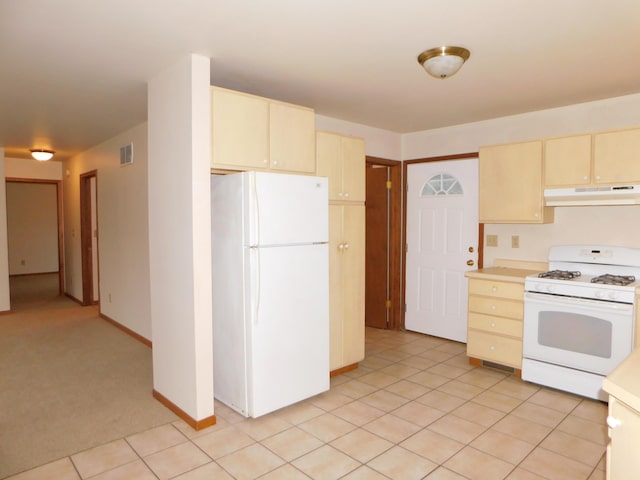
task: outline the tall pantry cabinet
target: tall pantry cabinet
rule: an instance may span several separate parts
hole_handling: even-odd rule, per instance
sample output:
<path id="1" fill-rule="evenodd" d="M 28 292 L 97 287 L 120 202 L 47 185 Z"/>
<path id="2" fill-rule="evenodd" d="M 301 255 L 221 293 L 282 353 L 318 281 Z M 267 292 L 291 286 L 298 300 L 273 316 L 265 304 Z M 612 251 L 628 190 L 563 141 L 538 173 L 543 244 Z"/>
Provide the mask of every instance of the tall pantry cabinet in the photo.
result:
<path id="1" fill-rule="evenodd" d="M 330 370 L 335 373 L 353 368 L 364 359 L 365 261 L 365 147 L 362 139 L 325 132 L 316 132 L 316 155 L 317 175 L 329 177 L 329 189 L 330 307 Z"/>

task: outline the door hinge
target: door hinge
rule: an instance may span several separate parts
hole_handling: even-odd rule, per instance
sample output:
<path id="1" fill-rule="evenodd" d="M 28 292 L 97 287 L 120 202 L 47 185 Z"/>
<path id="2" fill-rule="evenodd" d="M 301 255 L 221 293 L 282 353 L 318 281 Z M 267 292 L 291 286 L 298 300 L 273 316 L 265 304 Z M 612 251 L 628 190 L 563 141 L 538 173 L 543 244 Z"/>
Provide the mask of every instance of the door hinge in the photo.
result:
<path id="1" fill-rule="evenodd" d="M 405 253 L 409 252 L 408 251 L 408 243 L 405 243 Z"/>
<path id="2" fill-rule="evenodd" d="M 404 307 L 404 311 L 406 314 L 407 310 L 407 305 L 405 302 Z"/>
<path id="3" fill-rule="evenodd" d="M 390 309 L 392 305 L 392 303 L 390 299 L 387 299 L 385 303 L 385 307 L 388 309 Z"/>
<path id="4" fill-rule="evenodd" d="M 386 181 L 386 188 L 387 190 L 391 190 L 392 186 L 392 181 L 388 180 L 390 181 Z"/>

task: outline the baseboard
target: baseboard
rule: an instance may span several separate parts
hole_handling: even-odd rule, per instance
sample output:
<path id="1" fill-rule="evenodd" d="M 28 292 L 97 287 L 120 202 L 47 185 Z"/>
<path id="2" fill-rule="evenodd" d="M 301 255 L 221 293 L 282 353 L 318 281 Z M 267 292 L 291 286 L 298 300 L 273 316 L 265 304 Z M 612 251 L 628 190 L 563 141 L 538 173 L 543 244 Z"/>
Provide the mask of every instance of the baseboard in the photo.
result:
<path id="1" fill-rule="evenodd" d="M 59 274 L 59 272 L 57 271 L 53 271 L 49 272 L 38 272 L 28 273 L 14 274 L 10 274 L 9 277 L 16 277 L 29 276 L 44 275 Z"/>
<path id="2" fill-rule="evenodd" d="M 68 298 L 82 306 L 84 306 L 82 302 L 70 294 L 66 292 L 63 294 Z"/>
<path id="3" fill-rule="evenodd" d="M 330 377 L 334 377 L 345 373 L 354 370 L 358 368 L 359 364 L 360 363 L 353 363 L 355 364 L 348 365 L 344 367 L 339 368 L 330 372 Z"/>
<path id="4" fill-rule="evenodd" d="M 152 349 L 152 342 L 146 338 L 125 326 L 113 319 L 100 312 L 99 316 L 125 333 L 142 343 Z"/>
<path id="5" fill-rule="evenodd" d="M 154 389 L 153 390 L 153 397 L 157 399 L 157 400 L 183 420 L 195 430 L 201 430 L 216 424 L 216 419 L 215 414 L 202 420 L 196 420 L 191 417 L 176 405 Z"/>

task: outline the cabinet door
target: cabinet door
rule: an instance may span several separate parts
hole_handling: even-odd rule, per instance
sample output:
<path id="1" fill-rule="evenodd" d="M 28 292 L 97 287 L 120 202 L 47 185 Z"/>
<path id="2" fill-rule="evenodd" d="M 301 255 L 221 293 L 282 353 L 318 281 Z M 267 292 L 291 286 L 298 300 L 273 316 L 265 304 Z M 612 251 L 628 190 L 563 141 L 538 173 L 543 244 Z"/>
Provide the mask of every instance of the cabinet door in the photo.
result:
<path id="1" fill-rule="evenodd" d="M 219 167 L 236 168 L 240 170 L 262 168 L 268 168 L 269 150 L 269 130 L 268 126 L 269 112 L 269 106 L 266 100 L 222 89 L 212 88 L 212 167 Z"/>
<path id="2" fill-rule="evenodd" d="M 544 181 L 545 187 L 556 187 L 586 185 L 590 183 L 591 179 L 591 135 L 580 135 L 575 136 L 551 139 L 545 141 L 544 162 Z"/>
<path id="3" fill-rule="evenodd" d="M 270 129 L 270 168 L 273 170 L 292 171 L 304 173 L 314 173 L 316 168 L 315 153 L 315 118 L 313 110 L 286 104 L 271 102 L 269 107 Z"/>
<path id="4" fill-rule="evenodd" d="M 344 213 L 344 247 L 342 251 L 342 284 L 343 306 L 344 356 L 345 365 L 349 365 L 364 360 L 365 330 L 365 230 L 365 207 L 357 205 L 342 206 Z"/>
<path id="5" fill-rule="evenodd" d="M 342 184 L 342 153 L 341 155 L 342 143 L 341 136 L 326 132 L 317 132 L 316 145 L 317 166 L 316 175 L 321 176 L 328 177 L 328 190 L 329 200 L 341 200 Z"/>
<path id="6" fill-rule="evenodd" d="M 335 370 L 345 366 L 343 347 L 344 343 L 343 322 L 343 314 L 342 263 L 343 256 L 341 247 L 343 242 L 343 206 L 329 205 L 329 276 L 330 326 L 330 369 Z"/>
<path id="7" fill-rule="evenodd" d="M 613 397 L 610 397 L 609 410 L 609 415 L 612 420 L 620 422 L 613 428 L 609 428 L 609 435 L 611 440 L 609 448 L 607 450 L 607 478 L 614 480 L 634 480 L 638 478 L 638 472 L 640 472 L 640 457 L 638 454 L 638 445 L 640 441 L 640 413 L 630 408 Z"/>
<path id="8" fill-rule="evenodd" d="M 620 184 L 636 182 L 640 182 L 640 129 L 627 130 L 595 134 L 594 139 L 594 179 L 596 184 Z"/>
<path id="9" fill-rule="evenodd" d="M 329 205 L 330 223 L 330 328 L 330 369 L 335 370 L 364 360 L 365 328 L 364 316 L 365 254 L 365 207 L 357 205 Z"/>
<path id="10" fill-rule="evenodd" d="M 358 138 L 346 137 L 342 137 L 342 150 L 343 154 L 342 167 L 342 176 L 343 174 L 342 185 L 342 200 L 364 202 L 366 198 L 365 153 L 365 147 L 364 140 Z"/>
<path id="11" fill-rule="evenodd" d="M 502 145 L 480 148 L 479 165 L 479 220 L 483 223 L 544 223 L 544 216 L 542 188 L 542 141 L 533 141 L 522 143 Z"/>

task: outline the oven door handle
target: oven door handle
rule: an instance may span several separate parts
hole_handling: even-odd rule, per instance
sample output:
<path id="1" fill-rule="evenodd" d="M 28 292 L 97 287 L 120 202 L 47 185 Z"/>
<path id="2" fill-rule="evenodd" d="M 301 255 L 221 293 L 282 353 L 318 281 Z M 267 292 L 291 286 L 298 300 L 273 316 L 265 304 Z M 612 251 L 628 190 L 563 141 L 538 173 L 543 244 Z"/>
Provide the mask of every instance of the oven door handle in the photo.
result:
<path id="1" fill-rule="evenodd" d="M 599 311 L 615 311 L 620 313 L 633 312 L 633 304 L 613 302 L 604 300 L 595 300 L 575 297 L 537 293 L 533 292 L 525 292 L 524 300 L 526 305 L 527 301 L 552 307 L 562 305 L 572 305 L 591 309 Z"/>

